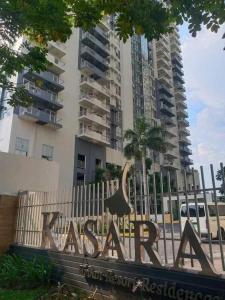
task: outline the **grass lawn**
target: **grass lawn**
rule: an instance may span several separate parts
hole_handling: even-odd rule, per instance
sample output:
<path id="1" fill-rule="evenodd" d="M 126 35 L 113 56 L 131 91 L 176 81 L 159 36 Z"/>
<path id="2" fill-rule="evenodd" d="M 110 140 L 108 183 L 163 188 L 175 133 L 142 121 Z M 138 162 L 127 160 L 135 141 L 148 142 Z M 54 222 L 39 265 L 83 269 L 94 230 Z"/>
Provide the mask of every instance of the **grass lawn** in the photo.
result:
<path id="1" fill-rule="evenodd" d="M 0 300 L 36 300 L 38 296 L 40 296 L 46 293 L 46 290 L 42 289 L 26 290 L 10 290 L 0 289 Z"/>

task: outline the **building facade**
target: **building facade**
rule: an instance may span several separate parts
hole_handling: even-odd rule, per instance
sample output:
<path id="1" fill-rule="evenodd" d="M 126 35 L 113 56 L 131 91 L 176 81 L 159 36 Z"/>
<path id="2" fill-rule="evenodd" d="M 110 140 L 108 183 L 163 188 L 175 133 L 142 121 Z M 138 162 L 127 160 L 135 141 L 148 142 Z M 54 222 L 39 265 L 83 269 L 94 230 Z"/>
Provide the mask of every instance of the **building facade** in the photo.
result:
<path id="1" fill-rule="evenodd" d="M 134 118 L 138 116 L 144 116 L 152 126 L 160 125 L 165 129 L 166 135 L 166 153 L 162 154 L 154 153 L 148 153 L 153 162 L 152 170 L 157 171 L 162 170 L 165 174 L 169 171 L 172 176 L 172 180 L 176 181 L 176 175 L 178 172 L 179 187 L 182 189 L 184 185 L 182 174 L 186 171 L 188 188 L 191 188 L 192 182 L 192 173 L 191 166 L 193 162 L 189 157 L 192 153 L 190 149 L 191 142 L 189 138 L 190 135 L 186 100 L 183 75 L 183 70 L 179 34 L 176 27 L 172 33 L 162 36 L 159 40 L 155 40 L 148 42 L 144 37 L 136 36 L 132 37 L 132 60 L 133 82 L 133 104 Z M 196 181 L 199 186 L 199 180 L 197 175 Z"/>
<path id="2" fill-rule="evenodd" d="M 0 151 L 42 159 L 58 161 L 60 166 L 59 184 L 74 184 L 94 181 L 97 168 L 111 164 L 122 166 L 125 160 L 123 153 L 123 134 L 126 129 L 133 128 L 135 118 L 144 115 L 153 126 L 162 124 L 165 128 L 167 133 L 167 151 L 165 155 L 160 155 L 156 153 L 148 153 L 153 158 L 155 170 L 164 169 L 183 171 L 184 167 L 189 173 L 192 162 L 189 157 L 191 152 L 188 146 L 190 144 L 183 82 L 182 59 L 180 54 L 179 37 L 176 29 L 173 34 L 163 37 L 157 41 L 148 42 L 142 37 L 134 37 L 125 43 L 121 42 L 115 33 L 113 19 L 109 18 L 103 21 L 89 32 L 85 32 L 81 29 L 74 29 L 72 36 L 65 44 L 50 42 L 49 47 L 48 59 L 50 63 L 47 71 L 38 73 L 25 70 L 16 76 L 15 81 L 19 84 L 23 84 L 34 101 L 32 107 L 26 108 L 18 107 L 14 108 L 10 107 L 1 112 L 0 123 Z M 3 92 L 1 98 L 2 103 L 7 97 L 7 92 Z"/>

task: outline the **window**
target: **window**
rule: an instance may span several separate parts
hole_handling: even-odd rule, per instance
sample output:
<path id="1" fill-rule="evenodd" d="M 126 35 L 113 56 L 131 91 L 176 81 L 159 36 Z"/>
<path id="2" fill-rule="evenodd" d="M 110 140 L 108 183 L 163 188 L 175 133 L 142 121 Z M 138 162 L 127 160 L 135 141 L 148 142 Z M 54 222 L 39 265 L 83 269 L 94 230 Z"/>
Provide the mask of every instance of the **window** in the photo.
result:
<path id="1" fill-rule="evenodd" d="M 29 146 L 29 141 L 30 140 L 26 139 L 19 137 L 18 137 L 17 136 L 16 141 L 15 153 L 18 154 L 26 156 L 28 156 Z"/>
<path id="2" fill-rule="evenodd" d="M 196 206 L 194 205 L 189 205 L 189 213 L 190 217 L 196 217 Z M 199 217 L 204 217 L 205 215 L 205 210 L 203 205 L 197 205 L 198 207 L 198 211 Z M 187 217 L 187 210 L 186 206 L 183 206 L 181 209 L 181 217 Z"/>
<path id="3" fill-rule="evenodd" d="M 101 168 L 102 164 L 102 163 L 101 159 L 96 159 L 95 162 L 96 168 Z"/>
<path id="4" fill-rule="evenodd" d="M 42 149 L 42 156 L 40 156 L 44 159 L 51 161 L 53 160 L 53 155 L 54 147 L 52 146 L 47 145 L 43 144 Z"/>
<path id="5" fill-rule="evenodd" d="M 78 157 L 77 164 L 78 168 L 83 169 L 85 169 L 85 162 L 86 160 L 85 155 L 79 154 L 78 153 Z"/>
<path id="6" fill-rule="evenodd" d="M 77 184 L 80 185 L 84 184 L 85 180 L 85 175 L 82 173 L 77 173 Z"/>

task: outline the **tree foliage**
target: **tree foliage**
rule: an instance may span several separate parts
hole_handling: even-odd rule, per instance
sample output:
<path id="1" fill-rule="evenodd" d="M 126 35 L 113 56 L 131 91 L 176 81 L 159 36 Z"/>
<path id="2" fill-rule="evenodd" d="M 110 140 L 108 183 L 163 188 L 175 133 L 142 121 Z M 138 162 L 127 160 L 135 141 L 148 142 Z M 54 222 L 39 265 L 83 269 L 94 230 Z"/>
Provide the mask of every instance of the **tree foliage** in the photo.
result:
<path id="1" fill-rule="evenodd" d="M 220 192 L 223 196 L 225 191 L 224 190 L 225 186 L 224 188 L 224 184 L 223 182 L 225 182 L 225 166 L 222 171 L 222 169 L 221 169 L 217 171 L 216 178 L 218 181 L 222 182 L 221 186 L 220 191 Z"/>
<path id="2" fill-rule="evenodd" d="M 124 139 L 129 142 L 124 148 L 124 152 L 125 156 L 129 159 L 134 158 L 137 160 L 141 160 L 144 155 L 146 160 L 147 149 L 153 150 L 159 152 L 163 152 L 166 150 L 166 146 L 164 137 L 165 135 L 164 131 L 162 127 L 151 127 L 149 123 L 147 122 L 145 118 L 141 117 L 136 119 L 134 126 L 134 130 L 130 129 L 127 130 L 124 135 Z"/>
<path id="3" fill-rule="evenodd" d="M 217 32 L 221 24 L 225 23 L 225 5 L 224 0 L 172 0 L 168 1 L 148 0 L 35 0 L 9 0 L 0 2 L 0 87 L 8 89 L 11 93 L 10 104 L 14 106 L 20 104 L 29 105 L 30 100 L 23 86 L 17 89 L 10 78 L 25 68 L 37 71 L 45 70 L 47 66 L 46 54 L 47 52 L 47 44 L 49 40 L 65 42 L 72 33 L 72 27 L 81 27 L 87 30 L 99 23 L 104 16 L 111 15 L 115 16 L 115 28 L 120 38 L 125 41 L 134 34 L 143 35 L 149 40 L 158 39 L 161 34 L 171 32 L 173 25 L 178 25 L 188 21 L 190 33 L 195 37 L 197 32 L 201 30 L 202 24 L 212 31 Z M 26 35 L 33 44 L 22 44 L 27 51 L 23 54 L 17 49 L 13 50 L 13 46 L 21 35 Z"/>

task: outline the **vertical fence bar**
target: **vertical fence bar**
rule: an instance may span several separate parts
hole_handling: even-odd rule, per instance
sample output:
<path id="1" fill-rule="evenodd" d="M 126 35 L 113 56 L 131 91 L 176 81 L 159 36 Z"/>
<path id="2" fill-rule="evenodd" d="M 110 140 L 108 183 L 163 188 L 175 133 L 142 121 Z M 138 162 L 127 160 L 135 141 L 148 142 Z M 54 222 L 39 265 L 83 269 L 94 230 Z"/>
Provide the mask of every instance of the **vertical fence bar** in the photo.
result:
<path id="1" fill-rule="evenodd" d="M 168 188 L 169 200 L 170 216 L 170 223 L 171 231 L 172 245 L 172 249 L 173 263 L 175 263 L 175 253 L 174 236 L 174 232 L 173 215 L 173 209 L 172 202 L 171 187 L 171 183 L 170 172 L 168 172 L 167 175 Z"/>
<path id="2" fill-rule="evenodd" d="M 97 219 L 99 223 L 100 206 L 100 185 L 98 181 L 97 186 Z M 97 233 L 99 236 L 99 224 L 97 227 Z"/>
<path id="3" fill-rule="evenodd" d="M 101 227 L 102 231 L 102 245 L 104 241 L 105 221 L 105 216 L 104 201 L 104 182 L 102 182 L 102 196 L 101 194 L 102 198 L 101 196 L 102 202 L 102 227 L 101 225 L 102 229 Z"/>
<path id="4" fill-rule="evenodd" d="M 162 170 L 160 173 L 160 195 L 162 206 L 162 214 L 163 230 L 163 240 L 164 250 L 165 260 L 165 264 L 168 264 L 167 249 L 166 234 L 165 217 L 164 202 L 163 195 L 164 197 L 163 180 Z"/>
<path id="5" fill-rule="evenodd" d="M 203 191 L 204 201 L 206 213 L 206 220 L 207 224 L 208 236 L 209 246 L 210 258 L 213 264 L 214 264 L 214 260 L 212 246 L 211 228 L 211 227 L 209 219 L 209 212 L 207 203 L 206 194 L 205 182 L 204 175 L 204 171 L 203 166 L 200 167 L 201 179 Z"/>
<path id="6" fill-rule="evenodd" d="M 196 190 L 196 184 L 195 179 L 194 168 L 192 168 L 192 181 L 193 185 L 194 197 L 195 206 L 196 214 L 197 222 L 197 226 L 200 239 L 201 237 L 201 230 L 200 226 L 199 213 L 199 209 L 197 197 Z"/>
<path id="7" fill-rule="evenodd" d="M 184 186 L 185 198 L 186 206 L 187 216 L 187 220 L 190 221 L 190 213 L 189 209 L 188 198 L 187 183 L 186 170 L 184 170 Z M 191 267 L 194 267 L 194 262 L 192 252 L 192 248 L 190 244 L 190 248 L 191 262 Z"/>
<path id="8" fill-rule="evenodd" d="M 219 242 L 221 257 L 222 263 L 222 267 L 224 271 L 225 269 L 225 265 L 224 256 L 222 240 L 222 236 L 220 222 L 218 206 L 218 204 L 216 192 L 215 180 L 214 173 L 213 165 L 211 163 L 210 166 L 211 176 L 212 178 L 213 192 L 215 204 L 216 210 L 216 214 L 217 224 L 218 232 Z"/>
<path id="9" fill-rule="evenodd" d="M 128 254 L 130 260 L 131 258 L 131 232 L 130 217 L 130 213 L 128 216 L 128 242 L 129 256 Z M 128 204 L 131 205 L 131 180 L 132 179 L 128 178 Z"/>
<path id="10" fill-rule="evenodd" d="M 159 224 L 158 223 L 158 216 L 157 207 L 157 203 L 156 184 L 155 172 L 153 172 L 153 193 L 154 207 L 155 223 Z M 159 248 L 158 240 L 156 243 L 157 252 Z"/>

